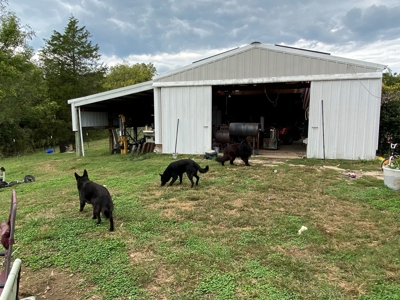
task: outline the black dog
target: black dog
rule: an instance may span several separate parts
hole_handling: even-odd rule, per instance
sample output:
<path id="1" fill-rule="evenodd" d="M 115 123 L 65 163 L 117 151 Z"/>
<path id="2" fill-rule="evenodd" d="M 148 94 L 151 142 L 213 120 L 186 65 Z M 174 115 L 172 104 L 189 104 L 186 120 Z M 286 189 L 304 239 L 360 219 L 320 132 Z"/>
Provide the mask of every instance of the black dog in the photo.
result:
<path id="1" fill-rule="evenodd" d="M 239 143 L 229 144 L 223 151 L 223 156 L 219 157 L 216 158 L 216 161 L 221 163 L 224 167 L 224 162 L 229 160 L 231 165 L 233 165 L 233 161 L 238 157 L 239 157 L 244 161 L 246 166 L 250 166 L 249 162 L 248 161 L 249 158 L 252 154 L 252 148 L 250 144 L 246 141 L 244 140 Z"/>
<path id="2" fill-rule="evenodd" d="M 172 177 L 172 180 L 169 185 L 172 186 L 179 176 L 180 184 L 182 183 L 182 179 L 183 173 L 187 172 L 186 173 L 188 177 L 191 182 L 191 188 L 194 184 L 193 177 L 197 178 L 196 183 L 197 186 L 199 181 L 199 177 L 197 174 L 197 170 L 201 173 L 205 173 L 210 169 L 207 165 L 203 170 L 197 163 L 191 159 L 183 159 L 171 163 L 166 169 L 163 174 L 160 174 L 161 178 L 161 186 L 164 186 Z"/>
<path id="3" fill-rule="evenodd" d="M 97 224 L 101 224 L 101 212 L 107 218 L 109 218 L 110 224 L 110 231 L 114 231 L 114 225 L 112 213 L 114 208 L 111 196 L 109 192 L 105 187 L 94 182 L 89 180 L 87 171 L 85 169 L 82 177 L 75 173 L 75 177 L 77 182 L 77 187 L 79 192 L 80 208 L 81 213 L 86 203 L 93 205 L 93 219 L 97 219 Z"/>

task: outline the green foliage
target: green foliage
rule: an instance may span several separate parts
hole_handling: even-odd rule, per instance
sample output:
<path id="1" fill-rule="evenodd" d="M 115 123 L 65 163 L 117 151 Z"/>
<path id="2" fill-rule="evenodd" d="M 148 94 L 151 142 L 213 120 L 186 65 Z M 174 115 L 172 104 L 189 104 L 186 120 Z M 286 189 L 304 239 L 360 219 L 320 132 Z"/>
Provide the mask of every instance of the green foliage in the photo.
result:
<path id="1" fill-rule="evenodd" d="M 22 26 L 19 20 L 14 13 L 6 11 L 4 5 L 1 10 L 0 23 L 0 133 L 0 156 L 21 154 L 29 152 L 33 149 L 43 145 L 43 139 L 50 135 L 49 132 L 48 120 L 54 119 L 54 103 L 48 100 L 46 93 L 42 74 L 40 69 L 32 62 L 33 50 L 28 43 L 34 33 L 28 26 Z"/>
<path id="2" fill-rule="evenodd" d="M 75 17 L 71 16 L 63 34 L 56 31 L 55 30 L 49 40 L 45 40 L 45 45 L 39 54 L 40 58 L 40 62 L 46 81 L 48 97 L 57 103 L 56 117 L 52 122 L 54 130 L 53 135 L 57 141 L 62 140 L 72 140 L 70 108 L 66 100 L 85 96 L 102 91 L 102 85 L 106 69 L 100 62 L 99 45 L 93 45 L 89 39 L 91 37 L 89 31 L 84 27 L 78 27 L 78 21 Z"/>
<path id="3" fill-rule="evenodd" d="M 127 86 L 151 80 L 154 75 L 156 75 L 156 69 L 152 63 L 147 64 L 141 63 L 130 65 L 127 63 L 125 63 L 110 67 L 110 69 L 105 79 L 104 86 L 104 90 L 109 90 Z"/>
<path id="4" fill-rule="evenodd" d="M 395 143 L 400 142 L 400 75 L 390 72 L 383 75 L 382 101 L 381 108 L 380 128 L 379 137 L 379 143 L 378 152 L 381 154 L 388 154 L 390 147 L 388 142 L 391 141 Z"/>
<path id="5" fill-rule="evenodd" d="M 370 295 L 364 295 L 359 299 L 362 300 L 400 300 L 400 284 L 395 284 L 389 285 L 383 281 L 381 280 L 377 280 L 379 281 L 373 283 L 372 288 Z"/>
<path id="6" fill-rule="evenodd" d="M 228 300 L 235 299 L 235 290 L 236 286 L 234 278 L 231 274 L 218 272 L 214 272 L 209 274 L 208 274 L 201 279 L 201 281 L 194 291 L 194 295 L 199 296 L 208 296 L 206 295 L 212 296 L 213 299 L 220 299 L 220 300 L 224 299 Z"/>

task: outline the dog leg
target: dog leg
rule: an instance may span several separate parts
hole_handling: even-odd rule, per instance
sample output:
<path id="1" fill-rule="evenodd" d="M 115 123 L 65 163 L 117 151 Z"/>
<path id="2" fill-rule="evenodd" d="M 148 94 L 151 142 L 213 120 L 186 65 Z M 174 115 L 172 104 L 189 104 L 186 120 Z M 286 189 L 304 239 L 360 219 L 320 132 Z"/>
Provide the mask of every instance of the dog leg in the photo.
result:
<path id="1" fill-rule="evenodd" d="M 114 231 L 114 224 L 112 214 L 109 219 L 110 223 L 110 227 L 109 231 Z"/>
<path id="2" fill-rule="evenodd" d="M 179 176 L 180 184 L 182 184 L 182 182 L 183 174 L 180 174 Z"/>
<path id="3" fill-rule="evenodd" d="M 186 172 L 186 176 L 187 175 L 189 179 L 192 184 L 193 185 L 191 186 L 192 188 L 194 184 L 193 179 L 193 175 L 196 177 L 197 177 L 196 174 L 192 174 L 193 173 Z"/>
<path id="4" fill-rule="evenodd" d="M 85 201 L 80 201 L 80 210 L 78 211 L 82 212 L 84 208 L 85 204 Z"/>
<path id="5" fill-rule="evenodd" d="M 196 178 L 196 187 L 198 184 L 199 180 L 199 176 L 196 174 L 192 175 Z"/>
<path id="6" fill-rule="evenodd" d="M 246 166 L 251 166 L 248 161 L 248 158 L 246 157 L 242 157 L 242 159 L 245 163 Z"/>
<path id="7" fill-rule="evenodd" d="M 110 206 L 108 207 L 102 211 L 104 217 L 109 219 L 110 225 L 109 231 L 114 231 L 114 224 L 112 212 L 112 206 Z"/>
<path id="8" fill-rule="evenodd" d="M 176 175 L 174 175 L 172 179 L 172 180 L 169 185 L 172 186 L 175 181 L 177 180 L 178 176 Z"/>
<path id="9" fill-rule="evenodd" d="M 193 179 L 193 175 L 191 174 L 187 174 L 188 177 L 191 183 L 191 187 L 195 186 L 194 185 Z"/>
<path id="10" fill-rule="evenodd" d="M 101 222 L 101 215 L 100 211 L 95 212 L 97 213 L 97 224 L 100 224 Z"/>
<path id="11" fill-rule="evenodd" d="M 101 211 L 100 207 L 96 206 L 94 206 L 93 209 L 93 219 L 97 219 L 97 224 L 100 224 L 101 222 L 101 218 L 100 213 L 101 215 Z"/>

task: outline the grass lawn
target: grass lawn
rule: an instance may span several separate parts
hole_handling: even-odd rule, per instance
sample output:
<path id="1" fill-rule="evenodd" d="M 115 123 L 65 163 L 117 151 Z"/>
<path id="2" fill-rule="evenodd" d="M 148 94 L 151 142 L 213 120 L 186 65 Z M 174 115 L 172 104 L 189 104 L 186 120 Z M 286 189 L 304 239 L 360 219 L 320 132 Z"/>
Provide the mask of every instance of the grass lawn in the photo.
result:
<path id="1" fill-rule="evenodd" d="M 214 160 L 204 160 L 202 156 L 179 155 L 178 159 L 192 157 L 203 167 L 209 164 L 210 172 L 200 175 L 199 185 L 192 188 L 185 174 L 182 185 L 160 187 L 160 174 L 172 160 L 171 155 L 154 154 L 110 155 L 107 141 L 91 142 L 85 153 L 86 157 L 78 157 L 73 153 L 39 153 L 27 156 L 1 159 L 0 163 L 6 170 L 6 181 L 21 180 L 28 174 L 35 176 L 37 181 L 0 189 L 0 220 L 7 219 L 12 188 L 16 190 L 18 202 L 14 251 L 14 257 L 22 260 L 20 296 L 25 297 L 33 295 L 38 299 L 304 299 L 400 299 L 400 191 L 394 191 L 384 186 L 383 181 L 369 174 L 380 170 L 379 161 L 349 161 L 302 159 L 274 159 L 258 156 L 250 158 L 251 167 L 247 167 L 238 159 L 235 164 L 222 166 Z M 74 171 L 82 176 L 84 168 L 88 171 L 90 179 L 107 187 L 113 197 L 115 232 L 108 232 L 109 222 L 104 218 L 99 226 L 92 218 L 92 206 L 87 204 L 83 212 L 79 212 L 79 203 Z M 356 178 L 343 176 L 349 172 L 355 172 Z M 309 229 L 299 233 L 301 226 L 305 226 Z"/>

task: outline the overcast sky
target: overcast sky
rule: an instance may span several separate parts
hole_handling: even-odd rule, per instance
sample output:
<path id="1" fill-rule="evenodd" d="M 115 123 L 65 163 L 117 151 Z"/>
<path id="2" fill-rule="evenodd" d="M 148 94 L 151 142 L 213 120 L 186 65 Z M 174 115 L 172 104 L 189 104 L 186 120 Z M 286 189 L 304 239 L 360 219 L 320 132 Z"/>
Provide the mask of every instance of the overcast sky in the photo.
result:
<path id="1" fill-rule="evenodd" d="M 9 0 L 8 9 L 16 13 L 22 23 L 30 26 L 37 33 L 30 44 L 38 51 L 44 44 L 43 39 L 49 39 L 54 30 L 63 33 L 71 15 L 78 19 L 80 26 L 85 26 L 92 36 L 91 41 L 99 46 L 103 61 L 110 66 L 120 62 L 139 63 L 154 63 L 159 74 L 190 64 L 195 61 L 234 48 L 250 44 L 255 41 L 271 45 L 279 44 L 331 53 L 333 55 L 387 65 L 394 72 L 400 73 L 400 0 L 394 0 L 351 0 L 320 1 L 278 0 L 152 0 Z"/>

